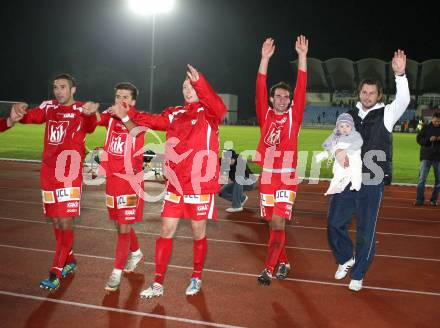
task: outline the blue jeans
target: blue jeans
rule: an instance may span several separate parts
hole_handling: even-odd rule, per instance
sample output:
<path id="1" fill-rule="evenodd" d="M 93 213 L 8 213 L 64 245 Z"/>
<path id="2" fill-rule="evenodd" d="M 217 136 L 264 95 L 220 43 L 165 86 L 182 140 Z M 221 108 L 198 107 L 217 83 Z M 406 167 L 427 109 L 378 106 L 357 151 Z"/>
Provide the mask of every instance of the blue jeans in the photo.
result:
<path id="1" fill-rule="evenodd" d="M 431 166 L 433 167 L 434 175 L 435 179 L 435 183 L 431 197 L 431 202 L 436 202 L 438 198 L 440 189 L 440 161 L 422 160 L 420 165 L 419 178 L 417 189 L 417 197 L 416 201 L 419 203 L 424 203 L 424 192 L 426 180 Z"/>
<path id="2" fill-rule="evenodd" d="M 245 198 L 244 191 L 249 191 L 254 189 L 255 187 L 255 183 L 254 183 L 250 185 L 242 185 L 236 182 L 232 182 L 227 184 L 222 187 L 219 193 L 220 197 L 232 202 L 232 206 L 233 208 L 237 208 L 241 207 L 241 203 L 243 202 Z"/>
<path id="3" fill-rule="evenodd" d="M 354 256 L 353 249 L 353 243 L 348 232 L 348 228 L 352 218 L 353 210 L 356 214 L 357 219 L 356 234 L 355 263 L 351 272 L 351 278 L 357 280 L 363 279 L 369 267 L 373 260 L 375 252 L 375 233 L 377 218 L 381 203 L 383 194 L 384 186 L 383 182 L 378 185 L 368 185 L 362 184 L 361 188 L 358 192 L 350 190 L 351 183 L 345 188 L 343 192 L 331 195 L 328 213 L 328 222 L 327 231 L 329 244 L 336 259 L 339 264 L 343 264 Z"/>

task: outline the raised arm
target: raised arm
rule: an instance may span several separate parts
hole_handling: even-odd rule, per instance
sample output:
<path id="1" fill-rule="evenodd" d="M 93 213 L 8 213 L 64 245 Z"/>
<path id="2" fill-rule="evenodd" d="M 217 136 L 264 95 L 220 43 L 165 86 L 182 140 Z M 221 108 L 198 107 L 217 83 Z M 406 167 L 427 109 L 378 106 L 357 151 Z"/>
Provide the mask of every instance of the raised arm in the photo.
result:
<path id="1" fill-rule="evenodd" d="M 12 110 L 13 111 L 19 111 L 24 109 L 25 113 L 22 118 L 19 122 L 23 124 L 42 124 L 46 122 L 46 106 L 49 102 L 43 102 L 39 107 L 28 109 L 27 110 L 28 106 L 26 103 L 17 103 L 13 105 Z"/>
<path id="2" fill-rule="evenodd" d="M 405 75 L 406 63 L 406 57 L 405 52 L 399 49 L 394 55 L 392 62 L 392 67 L 395 75 L 396 87 L 396 96 L 393 102 L 385 107 L 384 118 L 384 124 L 388 131 L 391 133 L 395 124 L 400 118 L 403 114 L 408 106 L 410 102 L 410 93 L 407 79 Z"/>
<path id="3" fill-rule="evenodd" d="M 222 121 L 227 111 L 227 110 L 222 100 L 215 92 L 209 84 L 204 76 L 197 71 L 194 67 L 188 64 L 187 67 L 187 76 L 189 79 L 191 84 L 194 88 L 196 92 L 200 102 L 207 111 L 208 116 L 212 117 L 219 123 Z"/>
<path id="4" fill-rule="evenodd" d="M 275 51 L 275 46 L 273 38 L 267 38 L 264 42 L 261 49 L 261 58 L 257 76 L 256 85 L 256 94 L 255 98 L 256 108 L 256 113 L 259 124 L 263 126 L 266 116 L 268 109 L 268 104 L 267 79 L 267 74 L 269 62 L 271 58 Z"/>
<path id="5" fill-rule="evenodd" d="M 294 91 L 293 101 L 293 105 L 294 110 L 293 115 L 294 128 L 299 131 L 299 127 L 302 123 L 306 102 L 307 73 L 307 61 L 308 45 L 308 41 L 306 37 L 302 35 L 297 37 L 295 45 L 295 49 L 298 55 L 298 71 L 296 85 Z"/>

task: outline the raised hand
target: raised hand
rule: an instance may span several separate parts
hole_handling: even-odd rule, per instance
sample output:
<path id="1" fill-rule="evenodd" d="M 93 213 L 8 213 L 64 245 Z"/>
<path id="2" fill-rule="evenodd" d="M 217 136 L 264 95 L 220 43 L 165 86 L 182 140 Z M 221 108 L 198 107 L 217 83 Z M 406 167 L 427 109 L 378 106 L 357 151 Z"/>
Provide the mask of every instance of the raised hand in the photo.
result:
<path id="1" fill-rule="evenodd" d="M 127 116 L 128 110 L 128 106 L 125 106 L 121 104 L 116 104 L 112 106 L 108 109 L 108 110 L 110 114 L 117 117 L 121 119 L 126 116 Z"/>
<path id="2" fill-rule="evenodd" d="M 12 106 L 10 114 L 10 120 L 14 123 L 15 123 L 21 120 L 25 114 L 28 107 L 29 106 L 25 103 L 16 103 Z"/>
<path id="3" fill-rule="evenodd" d="M 403 50 L 398 49 L 397 52 L 394 52 L 394 56 L 392 60 L 392 68 L 394 72 L 395 75 L 401 75 L 405 74 L 406 62 L 406 56 Z"/>
<path id="4" fill-rule="evenodd" d="M 308 51 L 308 41 L 306 37 L 302 35 L 298 36 L 296 41 L 295 44 L 295 49 L 298 54 L 298 56 L 306 56 Z"/>
<path id="5" fill-rule="evenodd" d="M 89 116 L 96 113 L 97 112 L 100 105 L 99 103 L 91 102 L 87 102 L 82 106 L 83 110 L 83 113 L 88 116 Z"/>
<path id="6" fill-rule="evenodd" d="M 268 59 L 274 54 L 275 48 L 274 39 L 270 38 L 267 38 L 264 42 L 262 46 L 261 53 L 262 58 Z"/>
<path id="7" fill-rule="evenodd" d="M 192 80 L 193 82 L 198 81 L 199 77 L 199 73 L 198 72 L 194 67 L 189 64 L 187 66 L 187 76 L 191 82 Z"/>

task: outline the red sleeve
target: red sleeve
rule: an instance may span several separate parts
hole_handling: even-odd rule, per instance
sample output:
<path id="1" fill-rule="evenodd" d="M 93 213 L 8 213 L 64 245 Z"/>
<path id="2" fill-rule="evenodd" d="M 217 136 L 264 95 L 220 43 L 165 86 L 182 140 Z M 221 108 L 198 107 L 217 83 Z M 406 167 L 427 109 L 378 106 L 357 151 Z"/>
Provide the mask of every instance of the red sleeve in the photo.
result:
<path id="1" fill-rule="evenodd" d="M 40 106 L 35 108 L 29 109 L 27 110 L 25 115 L 24 116 L 19 122 L 23 124 L 42 124 L 46 122 L 46 111 L 45 107 Z"/>
<path id="2" fill-rule="evenodd" d="M 151 114 L 144 112 L 136 112 L 132 114 L 129 114 L 130 119 L 137 125 L 141 126 L 145 126 L 153 130 L 166 131 L 170 123 L 169 115 L 171 112 L 172 107 L 166 109 L 160 114 Z"/>
<path id="3" fill-rule="evenodd" d="M 206 111 L 208 117 L 212 117 L 217 123 L 221 123 L 227 111 L 226 107 L 221 99 L 215 92 L 209 84 L 203 75 L 199 73 L 199 79 L 196 81 L 191 81 L 191 83 L 194 88 L 196 92 L 200 102 Z"/>
<path id="4" fill-rule="evenodd" d="M 3 131 L 7 130 L 8 128 L 7 123 L 7 119 L 3 118 L 0 118 L 0 132 Z"/>
<path id="5" fill-rule="evenodd" d="M 257 74 L 256 87 L 256 95 L 255 99 L 256 107 L 256 111 L 257 119 L 261 128 L 264 125 L 268 109 L 268 97 L 266 81 L 266 75 L 259 73 Z"/>
<path id="6" fill-rule="evenodd" d="M 86 133 L 93 133 L 96 128 L 97 124 L 97 120 L 96 115 L 86 115 L 82 114 L 84 126 L 84 129 Z"/>
<path id="7" fill-rule="evenodd" d="M 109 123 L 111 116 L 111 115 L 106 112 L 102 112 L 104 113 L 100 113 L 100 121 L 97 122 L 97 125 L 102 126 L 103 126 L 107 127 Z"/>
<path id="8" fill-rule="evenodd" d="M 294 92 L 293 105 L 293 126 L 296 131 L 298 131 L 300 126 L 301 126 L 304 114 L 306 102 L 306 98 L 307 76 L 307 72 L 298 69 L 298 73 L 296 85 Z"/>

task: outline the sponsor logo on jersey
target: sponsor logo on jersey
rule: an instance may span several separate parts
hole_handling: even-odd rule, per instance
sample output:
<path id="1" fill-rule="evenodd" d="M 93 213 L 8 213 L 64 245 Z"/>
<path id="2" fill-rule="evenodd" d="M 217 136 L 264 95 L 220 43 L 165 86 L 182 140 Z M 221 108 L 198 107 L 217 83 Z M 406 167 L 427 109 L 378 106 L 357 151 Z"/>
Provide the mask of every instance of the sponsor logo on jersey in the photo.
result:
<path id="1" fill-rule="evenodd" d="M 136 214 L 136 210 L 134 209 L 130 210 L 125 210 L 124 215 L 127 216 L 132 216 Z"/>
<path id="2" fill-rule="evenodd" d="M 125 134 L 117 133 L 113 132 L 110 141 L 109 148 L 109 152 L 115 155 L 122 156 L 124 155 L 127 134 Z"/>
<path id="3" fill-rule="evenodd" d="M 271 194 L 262 194 L 262 193 L 260 194 L 261 204 L 264 206 L 268 206 L 273 207 L 275 202 L 274 200 L 274 196 Z"/>
<path id="4" fill-rule="evenodd" d="M 266 135 L 264 140 L 265 144 L 269 145 L 270 146 L 278 145 L 280 142 L 281 136 L 281 132 L 282 126 L 278 126 L 274 123 L 272 123 Z"/>
<path id="5" fill-rule="evenodd" d="M 67 205 L 68 208 L 78 208 L 79 206 L 79 202 L 68 202 Z"/>
<path id="6" fill-rule="evenodd" d="M 184 203 L 189 204 L 202 204 L 209 203 L 210 201 L 210 194 L 203 194 L 199 195 L 184 195 Z"/>
<path id="7" fill-rule="evenodd" d="M 68 121 L 55 121 L 49 120 L 48 125 L 48 143 L 51 144 L 59 144 L 63 143 L 66 136 L 67 130 L 69 123 Z"/>
<path id="8" fill-rule="evenodd" d="M 127 195 L 117 196 L 116 198 L 117 208 L 121 209 L 126 208 L 131 208 L 136 207 L 137 203 L 137 198 L 136 194 L 130 194 L 132 195 Z"/>
<path id="9" fill-rule="evenodd" d="M 289 204 L 293 204 L 295 200 L 296 194 L 295 192 L 288 190 L 277 190 L 276 193 L 275 198 L 277 203 L 280 202 L 288 203 Z"/>
<path id="10" fill-rule="evenodd" d="M 68 114 L 63 114 L 63 118 L 75 118 L 75 113 L 66 113 Z"/>
<path id="11" fill-rule="evenodd" d="M 56 189 L 55 192 L 56 197 L 58 202 L 65 202 L 75 200 L 80 200 L 81 193 L 79 187 L 72 187 L 70 188 L 66 188 Z"/>
<path id="12" fill-rule="evenodd" d="M 276 121 L 277 124 L 283 124 L 287 121 L 287 117 L 284 117 L 280 120 Z"/>

